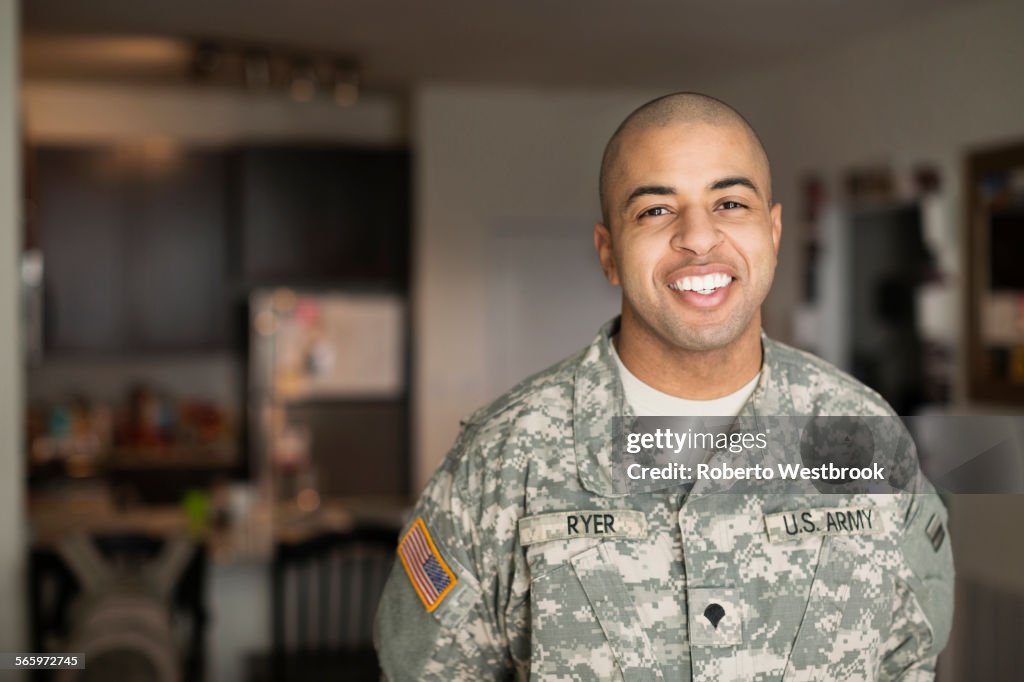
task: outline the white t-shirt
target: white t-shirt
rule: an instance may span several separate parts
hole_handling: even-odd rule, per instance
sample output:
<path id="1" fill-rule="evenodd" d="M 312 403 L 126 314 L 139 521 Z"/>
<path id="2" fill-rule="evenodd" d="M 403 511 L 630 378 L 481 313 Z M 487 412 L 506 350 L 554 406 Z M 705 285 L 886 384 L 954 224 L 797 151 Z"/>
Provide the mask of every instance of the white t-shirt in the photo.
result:
<path id="1" fill-rule="evenodd" d="M 618 367 L 626 399 L 636 415 L 661 417 L 682 416 L 706 417 L 713 416 L 737 416 L 755 389 L 760 376 L 760 371 L 745 385 L 731 394 L 713 400 L 693 400 L 681 398 L 664 393 L 646 384 L 627 369 L 619 357 L 612 342 L 611 352 Z"/>

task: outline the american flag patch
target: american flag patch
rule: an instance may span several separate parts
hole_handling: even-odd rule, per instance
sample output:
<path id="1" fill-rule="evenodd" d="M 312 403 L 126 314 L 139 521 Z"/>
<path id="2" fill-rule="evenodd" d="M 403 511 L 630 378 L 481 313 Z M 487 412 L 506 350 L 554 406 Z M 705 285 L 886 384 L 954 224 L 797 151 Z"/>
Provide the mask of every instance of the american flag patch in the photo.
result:
<path id="1" fill-rule="evenodd" d="M 432 612 L 455 585 L 457 580 L 435 546 L 421 517 L 417 518 L 399 544 L 398 553 L 413 586 L 428 612 Z"/>

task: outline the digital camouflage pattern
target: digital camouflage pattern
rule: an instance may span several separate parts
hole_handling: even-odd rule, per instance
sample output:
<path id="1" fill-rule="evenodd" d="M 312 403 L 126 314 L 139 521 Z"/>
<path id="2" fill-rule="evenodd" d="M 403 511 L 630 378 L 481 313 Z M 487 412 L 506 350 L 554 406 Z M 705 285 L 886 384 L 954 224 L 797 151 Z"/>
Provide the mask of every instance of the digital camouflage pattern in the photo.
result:
<path id="1" fill-rule="evenodd" d="M 390 680 L 674 680 L 766 682 L 770 680 L 930 680 L 951 624 L 953 568 L 949 541 L 934 543 L 936 523 L 945 527 L 946 511 L 930 484 L 918 473 L 900 494 L 823 494 L 809 486 L 806 494 L 730 494 L 707 482 L 643 494 L 616 493 L 611 474 L 617 455 L 612 449 L 611 417 L 631 415 L 608 347 L 618 321 L 612 320 L 585 351 L 529 379 L 466 420 L 456 444 L 425 490 L 413 518 L 421 517 L 458 582 L 432 612 L 427 612 L 402 567 L 396 564 L 378 610 L 376 641 L 384 674 Z M 758 415 L 892 415 L 881 397 L 821 360 L 763 337 L 764 358 L 760 382 L 739 417 L 756 419 Z M 819 510 L 872 512 L 872 532 L 803 533 L 788 541 L 771 542 L 766 524 L 768 514 L 815 512 L 807 518 L 824 518 Z M 905 431 L 887 446 L 902 448 L 913 462 L 913 444 Z M 744 455 L 714 454 L 740 467 Z M 556 522 L 560 516 L 568 521 L 564 534 Z"/>

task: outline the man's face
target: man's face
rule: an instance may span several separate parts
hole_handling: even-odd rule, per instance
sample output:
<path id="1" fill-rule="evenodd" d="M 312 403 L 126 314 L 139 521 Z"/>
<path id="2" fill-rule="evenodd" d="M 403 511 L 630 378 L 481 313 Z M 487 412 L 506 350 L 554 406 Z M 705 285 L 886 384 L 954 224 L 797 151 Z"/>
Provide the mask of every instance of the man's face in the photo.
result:
<path id="1" fill-rule="evenodd" d="M 606 196 L 609 226 L 596 224 L 594 238 L 608 281 L 623 287 L 623 326 L 631 325 L 647 339 L 664 346 L 690 351 L 708 351 L 727 347 L 745 333 L 756 333 L 760 326 L 760 307 L 772 284 L 781 232 L 781 205 L 770 205 L 770 180 L 767 164 L 742 126 L 684 123 L 627 133 L 622 141 L 617 163 L 609 179 Z"/>

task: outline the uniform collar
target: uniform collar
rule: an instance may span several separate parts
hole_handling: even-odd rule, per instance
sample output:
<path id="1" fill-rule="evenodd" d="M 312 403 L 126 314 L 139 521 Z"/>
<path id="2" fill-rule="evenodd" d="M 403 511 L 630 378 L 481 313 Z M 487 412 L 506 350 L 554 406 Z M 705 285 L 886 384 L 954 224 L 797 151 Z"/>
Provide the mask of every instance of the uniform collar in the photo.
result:
<path id="1" fill-rule="evenodd" d="M 617 490 L 613 484 L 612 473 L 618 459 L 614 446 L 614 429 L 617 421 L 630 420 L 636 416 L 626 400 L 620 376 L 611 349 L 612 338 L 619 329 L 621 318 L 616 317 L 605 324 L 581 358 L 575 371 L 573 410 L 574 447 L 578 474 L 583 487 L 592 492 L 607 496 L 622 496 L 628 494 Z M 792 414 L 793 408 L 786 375 L 779 363 L 776 344 L 761 331 L 763 357 L 760 380 L 754 391 L 740 412 L 740 419 L 753 419 L 756 424 L 760 416 Z"/>

